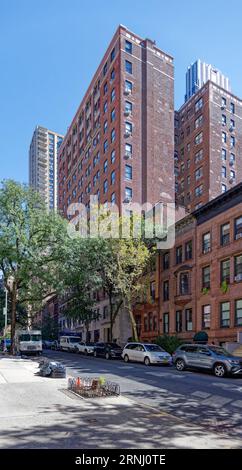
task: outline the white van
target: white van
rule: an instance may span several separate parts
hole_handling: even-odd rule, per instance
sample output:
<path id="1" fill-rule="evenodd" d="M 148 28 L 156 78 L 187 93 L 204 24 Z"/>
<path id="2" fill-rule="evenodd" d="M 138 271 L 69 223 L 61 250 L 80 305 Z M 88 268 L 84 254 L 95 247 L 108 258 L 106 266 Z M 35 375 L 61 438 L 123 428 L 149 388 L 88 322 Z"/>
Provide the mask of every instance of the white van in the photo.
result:
<path id="1" fill-rule="evenodd" d="M 81 341 L 81 338 L 77 336 L 64 336 L 60 337 L 60 350 L 72 352 L 74 352 L 78 351 L 78 346 Z"/>
<path id="2" fill-rule="evenodd" d="M 41 331 L 39 330 L 33 330 L 27 329 L 25 330 L 17 330 L 15 336 L 15 343 L 16 349 L 19 354 L 32 354 L 41 355 L 42 353 L 42 338 Z"/>

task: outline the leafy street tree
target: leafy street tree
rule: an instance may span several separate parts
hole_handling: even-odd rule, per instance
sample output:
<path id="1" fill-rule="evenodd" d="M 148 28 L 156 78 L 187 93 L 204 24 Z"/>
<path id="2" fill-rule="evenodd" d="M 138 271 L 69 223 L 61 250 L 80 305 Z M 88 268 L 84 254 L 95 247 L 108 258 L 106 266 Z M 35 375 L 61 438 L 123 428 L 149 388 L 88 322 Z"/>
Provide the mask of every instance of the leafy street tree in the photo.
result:
<path id="1" fill-rule="evenodd" d="M 54 212 L 47 212 L 38 194 L 26 186 L 10 180 L 2 182 L 0 188 L 0 269 L 3 273 L 5 286 L 8 290 L 11 306 L 11 352 L 14 353 L 14 342 L 16 323 L 17 304 L 28 309 L 29 315 L 41 306 L 42 302 L 54 291 L 62 289 L 63 281 L 59 275 L 58 267 L 62 262 L 60 255 L 60 246 L 63 254 L 68 238 L 67 233 L 67 222 Z"/>

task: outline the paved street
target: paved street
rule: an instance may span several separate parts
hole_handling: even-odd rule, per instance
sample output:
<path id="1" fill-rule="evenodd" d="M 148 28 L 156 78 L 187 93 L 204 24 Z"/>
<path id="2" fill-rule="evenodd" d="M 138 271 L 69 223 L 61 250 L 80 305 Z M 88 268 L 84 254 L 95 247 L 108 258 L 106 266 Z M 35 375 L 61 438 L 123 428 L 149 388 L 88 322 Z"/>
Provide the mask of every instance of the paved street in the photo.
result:
<path id="1" fill-rule="evenodd" d="M 38 360 L 0 357 L 0 448 L 70 448 L 77 449 L 106 448 L 131 449 L 204 448 L 241 448 L 241 410 L 239 397 L 241 396 L 241 380 L 220 380 L 206 375 L 186 373 L 179 375 L 175 370 L 143 366 L 96 358 L 88 358 L 74 354 L 48 351 L 46 356 L 57 359 L 67 365 L 67 376 L 102 375 L 119 383 L 121 387 L 121 397 L 94 399 L 84 399 L 77 397 L 67 390 L 67 379 L 52 379 L 38 376 Z M 204 426 L 206 420 L 221 420 L 220 424 L 210 421 L 210 425 Z M 231 419 L 234 424 L 233 431 L 231 425 Z"/>
<path id="2" fill-rule="evenodd" d="M 108 362 L 106 359 L 82 356 L 71 353 L 46 351 L 45 354 L 61 361 L 68 367 L 68 373 L 73 376 L 84 375 L 104 375 L 120 384 L 122 394 L 136 401 L 169 413 L 183 420 L 196 424 L 203 425 L 208 430 L 225 433 L 230 436 L 237 436 L 242 437 L 242 378 L 218 378 L 208 373 L 193 372 L 189 371 L 179 372 L 173 367 L 163 367 L 151 366 L 147 367 L 142 364 L 132 363 L 126 364 L 122 361 L 113 360 Z"/>

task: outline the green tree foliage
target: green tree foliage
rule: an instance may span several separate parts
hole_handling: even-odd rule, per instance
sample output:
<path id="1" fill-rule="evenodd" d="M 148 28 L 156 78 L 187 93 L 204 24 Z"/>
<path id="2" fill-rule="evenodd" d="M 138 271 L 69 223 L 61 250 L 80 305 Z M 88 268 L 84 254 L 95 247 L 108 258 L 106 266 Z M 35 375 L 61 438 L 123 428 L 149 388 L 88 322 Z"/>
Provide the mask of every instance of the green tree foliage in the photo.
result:
<path id="1" fill-rule="evenodd" d="M 44 299 L 49 296 L 52 290 L 61 289 L 63 282 L 59 275 L 58 267 L 61 263 L 60 248 L 66 244 L 67 236 L 67 224 L 60 216 L 53 212 L 47 212 L 38 194 L 31 189 L 24 185 L 9 180 L 1 183 L 0 190 L 0 268 L 4 276 L 4 283 L 8 290 L 11 306 L 11 329 L 12 351 L 14 353 L 14 340 L 16 324 L 17 304 L 32 313 L 40 307 Z"/>
<path id="2" fill-rule="evenodd" d="M 162 335 L 164 336 L 158 336 L 155 341 L 155 343 L 162 347 L 164 350 L 171 354 L 182 344 L 182 341 L 176 336 Z"/>

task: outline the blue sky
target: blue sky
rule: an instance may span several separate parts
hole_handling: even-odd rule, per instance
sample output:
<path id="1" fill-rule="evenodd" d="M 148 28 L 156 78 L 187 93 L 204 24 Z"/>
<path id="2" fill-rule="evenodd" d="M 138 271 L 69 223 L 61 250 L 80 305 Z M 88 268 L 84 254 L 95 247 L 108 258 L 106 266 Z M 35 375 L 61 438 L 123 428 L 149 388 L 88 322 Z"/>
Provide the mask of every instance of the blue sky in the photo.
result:
<path id="1" fill-rule="evenodd" d="M 191 0 L 115 0 L 57 0 L 0 0 L 0 180 L 4 178 L 13 178 L 20 181 L 28 182 L 28 148 L 35 125 L 40 124 L 61 133 L 65 132 L 80 102 L 86 88 L 109 42 L 119 23 L 123 24 L 139 35 L 156 40 L 157 46 L 175 57 L 175 91 L 176 105 L 181 106 L 185 90 L 185 73 L 187 65 L 198 58 L 214 65 L 230 78 L 233 92 L 242 98 L 242 69 L 241 56 L 242 34 L 242 4 L 240 0 L 205 0 L 198 2 Z"/>

